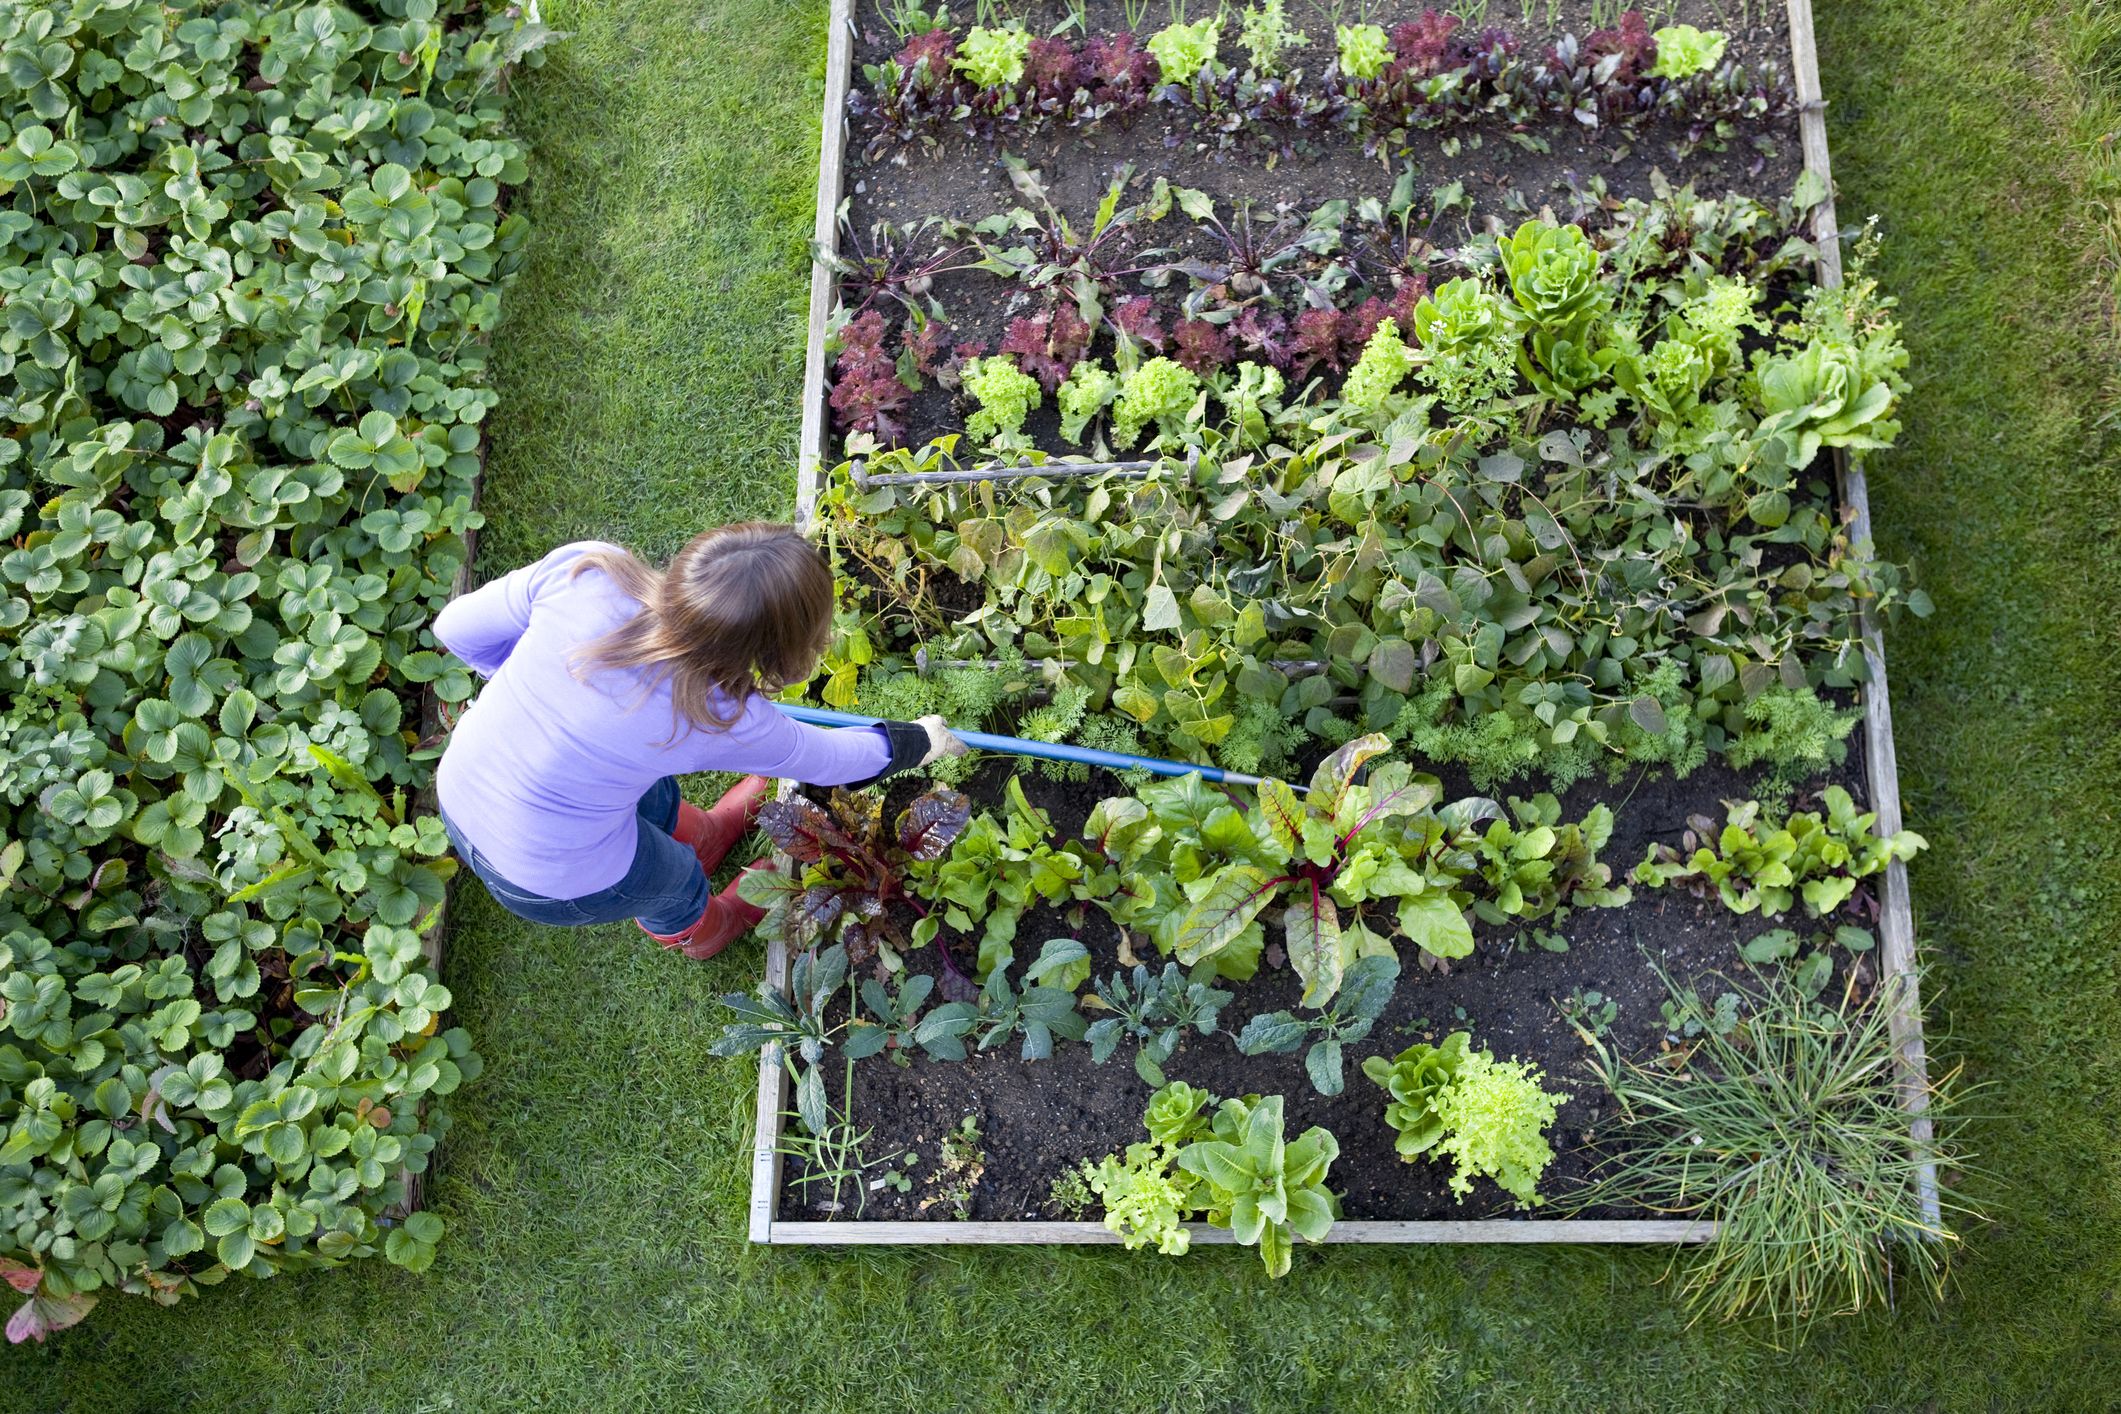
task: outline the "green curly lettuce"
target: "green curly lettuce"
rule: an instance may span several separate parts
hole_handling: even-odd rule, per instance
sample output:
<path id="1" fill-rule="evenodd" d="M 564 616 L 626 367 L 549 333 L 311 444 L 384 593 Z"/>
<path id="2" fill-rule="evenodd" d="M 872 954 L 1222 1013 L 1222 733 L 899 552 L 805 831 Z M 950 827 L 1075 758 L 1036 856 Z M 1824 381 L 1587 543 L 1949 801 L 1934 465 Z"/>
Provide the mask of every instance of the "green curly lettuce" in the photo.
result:
<path id="1" fill-rule="evenodd" d="M 1402 337 L 1396 320 L 1388 317 L 1380 321 L 1343 387 L 1343 406 L 1370 413 L 1381 412 L 1387 399 L 1415 367 L 1415 357 Z"/>
<path id="2" fill-rule="evenodd" d="M 1541 1203 L 1535 1185 L 1555 1155 L 1544 1134 L 1567 1097 L 1541 1089 L 1542 1074 L 1536 1066 L 1516 1061 L 1495 1061 L 1487 1051 L 1467 1055 L 1456 1074 L 1433 1103 L 1444 1132 L 1436 1144 L 1437 1156 L 1454 1161 L 1450 1186 L 1461 1198 L 1470 1192 L 1474 1177 L 1490 1177 L 1526 1207 Z"/>
<path id="3" fill-rule="evenodd" d="M 976 440 L 992 441 L 1018 438 L 1028 414 L 1042 404 L 1042 391 L 1034 378 L 1019 371 L 1012 356 L 995 355 L 967 361 L 962 370 L 962 386 L 980 405 L 967 421 L 967 433 Z"/>
<path id="4" fill-rule="evenodd" d="M 1286 387 L 1282 374 L 1270 366 L 1244 360 L 1237 367 L 1236 378 L 1219 388 L 1217 395 L 1240 440 L 1249 445 L 1262 445 L 1266 441 L 1271 422 L 1282 410 L 1281 399 Z"/>
<path id="5" fill-rule="evenodd" d="M 1656 59 L 1649 72 L 1652 77 L 1678 80 L 1711 70 L 1722 60 L 1727 44 L 1727 36 L 1721 31 L 1705 31 L 1689 24 L 1676 24 L 1656 30 L 1652 37 L 1656 44 Z"/>
<path id="6" fill-rule="evenodd" d="M 1748 330 L 1762 331 L 1767 327 L 1756 311 L 1760 291 L 1742 277 L 1710 276 L 1699 293 L 1687 301 L 1678 314 L 1691 336 L 1689 341 L 1709 359 L 1715 373 L 1721 374 L 1737 364 L 1742 336 Z"/>
<path id="7" fill-rule="evenodd" d="M 1163 431 L 1181 431 L 1200 392 L 1200 380 L 1194 373 L 1167 357 L 1159 356 L 1146 361 L 1125 377 L 1114 409 L 1113 436 L 1115 444 L 1125 449 L 1137 444 L 1144 428 L 1154 421 Z"/>
<path id="8" fill-rule="evenodd" d="M 1119 1235 L 1128 1251 L 1152 1246 L 1162 1255 L 1181 1255 L 1189 1250 L 1191 1233 L 1183 1224 L 1199 1181 L 1191 1173 L 1173 1168 L 1174 1151 L 1158 1143 L 1136 1143 L 1128 1146 L 1123 1159 L 1108 1156 L 1094 1166 L 1086 1164 L 1081 1170 L 1088 1188 L 1102 1201 L 1106 1228 Z"/>
<path id="9" fill-rule="evenodd" d="M 1385 31 L 1376 24 L 1339 25 L 1336 30 L 1339 66 L 1345 77 L 1361 80 L 1376 79 L 1394 56 Z"/>
<path id="10" fill-rule="evenodd" d="M 1022 77 L 1031 36 L 1019 25 L 1014 23 L 1001 27 L 974 26 L 966 33 L 953 66 L 981 87 L 1014 86 Z"/>
<path id="11" fill-rule="evenodd" d="M 1077 363 L 1056 391 L 1056 404 L 1061 416 L 1060 436 L 1071 443 L 1080 444 L 1088 425 L 1119 395 L 1119 380 L 1101 361 L 1086 359 Z"/>
<path id="12" fill-rule="evenodd" d="M 1190 24 L 1174 22 L 1150 38 L 1146 47 L 1159 66 L 1162 82 L 1188 84 L 1204 69 L 1212 70 L 1218 47 L 1219 21 L 1218 17 L 1209 17 Z"/>

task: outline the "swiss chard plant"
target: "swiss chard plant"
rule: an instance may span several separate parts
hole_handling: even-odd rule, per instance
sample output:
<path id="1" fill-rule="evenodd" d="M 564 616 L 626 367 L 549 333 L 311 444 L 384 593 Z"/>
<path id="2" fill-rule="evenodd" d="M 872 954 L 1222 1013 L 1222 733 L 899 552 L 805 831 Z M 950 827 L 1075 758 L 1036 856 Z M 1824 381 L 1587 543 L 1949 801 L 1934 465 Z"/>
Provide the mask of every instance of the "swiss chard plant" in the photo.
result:
<path id="1" fill-rule="evenodd" d="M 1610 828 L 1610 811 L 1558 831 L 1545 820 L 1559 811 L 1550 801 L 1527 807 L 1514 827 L 1496 802 L 1475 798 L 1436 808 L 1441 784 L 1400 762 L 1385 762 L 1356 779 L 1365 764 L 1389 749 L 1389 738 L 1375 733 L 1346 744 L 1320 763 L 1305 794 L 1275 780 L 1261 786 L 1255 812 L 1201 788 L 1195 779 L 1145 788 L 1143 798 L 1158 823 L 1157 857 L 1162 863 L 1150 899 L 1126 901 L 1119 915 L 1160 915 L 1153 932 L 1158 944 L 1187 966 L 1214 961 L 1228 976 L 1249 977 L 1262 945 L 1261 915 L 1279 903 L 1284 947 L 1304 986 L 1304 1005 L 1320 1006 L 1339 990 L 1345 970 L 1361 955 L 1391 951 L 1390 935 L 1402 935 L 1433 960 L 1461 959 L 1474 949 L 1469 907 L 1497 920 L 1539 918 L 1568 903 L 1603 905 L 1626 901 L 1595 854 Z"/>
<path id="2" fill-rule="evenodd" d="M 914 925 L 912 940 L 918 946 L 931 941 L 944 922 L 959 935 L 979 935 L 979 974 L 984 977 L 1011 961 L 1018 923 L 1034 905 L 1107 898 L 1121 886 L 1106 860 L 1071 843 L 1054 846 L 1052 823 L 1044 811 L 1031 805 L 1017 776 L 1009 779 L 1000 816 L 984 811 L 972 817 L 943 858 L 915 875 L 914 890 L 935 908 Z"/>

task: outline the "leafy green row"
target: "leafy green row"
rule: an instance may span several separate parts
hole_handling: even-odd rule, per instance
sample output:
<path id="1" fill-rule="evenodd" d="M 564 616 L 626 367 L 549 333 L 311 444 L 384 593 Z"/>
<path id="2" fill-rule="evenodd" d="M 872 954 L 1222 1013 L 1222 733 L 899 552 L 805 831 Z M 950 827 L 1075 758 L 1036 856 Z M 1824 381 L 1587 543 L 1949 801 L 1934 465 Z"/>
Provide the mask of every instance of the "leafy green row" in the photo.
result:
<path id="1" fill-rule="evenodd" d="M 1119 341 L 1117 376 L 1092 359 L 1074 364 L 1057 392 L 1069 441 L 1110 409 L 1112 445 L 1132 449 L 1152 430 L 1151 449 L 1236 452 L 1302 444 L 1350 428 L 1397 440 L 1465 441 L 1485 449 L 1538 426 L 1634 426 L 1633 440 L 1683 463 L 1699 494 L 1719 505 L 1738 502 L 1768 526 L 1786 514 L 1791 483 L 1826 446 L 1868 449 L 1890 445 L 1906 356 L 1886 302 L 1861 275 L 1843 289 L 1811 291 L 1793 320 L 1775 324 L 1762 310 L 1761 270 L 1719 275 L 1691 265 L 1680 278 L 1647 278 L 1631 259 L 1613 264 L 1580 226 L 1535 219 L 1469 260 L 1494 262 L 1429 291 L 1425 277 L 1400 288 L 1419 297 L 1376 319 L 1336 399 L 1319 379 L 1293 392 L 1279 369 L 1247 358 L 1226 370 Z M 1040 391 L 1007 353 L 968 364 L 963 386 L 979 405 L 967 433 L 1000 452 L 1029 450 L 1022 426 Z M 1176 199 L 1204 222 L 1217 220 L 1205 193 L 1179 191 Z M 1027 247 L 1015 258 L 990 254 L 988 263 L 1017 269 L 1035 258 Z M 1330 225 L 1306 233 L 1336 239 Z M 1198 276 L 1233 278 L 1220 267 Z"/>
<path id="2" fill-rule="evenodd" d="M 30 1295 L 16 1338 L 70 1323 L 105 1289 L 174 1300 L 235 1273 L 258 1277 L 383 1252 L 414 1270 L 431 1261 L 441 1224 L 429 1214 L 389 1224 L 444 1124 L 436 1099 L 478 1072 L 466 1035 L 436 1028 L 450 1000 L 421 951 L 452 865 L 437 820 L 412 817 L 406 799 L 429 779 L 413 705 L 423 682 L 447 702 L 469 695 L 469 677 L 432 650 L 426 628 L 464 559 L 485 414 L 487 341 L 528 232 L 503 203 L 524 159 L 502 128 L 501 75 L 547 36 L 512 10 L 453 0 L 382 0 L 369 17 L 340 5 L 179 7 L 124 1 L 0 11 L 0 299 L 0 407 L 13 430 L 0 457 L 0 798 L 0 1252 Z"/>
<path id="3" fill-rule="evenodd" d="M 1475 414 L 1467 394 L 1506 391 L 1562 401 L 1584 392 L 1587 415 L 1607 416 L 1620 402 L 1619 385 L 1589 386 L 1589 348 L 1536 337 L 1554 290 L 1581 276 L 1586 283 L 1575 313 L 1609 315 L 1613 326 L 1636 331 L 1618 348 L 1654 343 L 1666 313 L 1712 290 L 1723 290 L 1723 320 L 1747 329 L 1759 320 L 1732 305 L 1739 285 L 1766 292 L 1817 256 L 1801 233 L 1825 189 L 1810 176 L 1776 202 L 1658 186 L 1651 199 L 1614 200 L 1597 179 L 1570 190 L 1564 226 L 1531 221 L 1512 239 L 1470 230 L 1471 203 L 1459 182 L 1422 190 L 1409 166 L 1385 197 L 1334 198 L 1307 212 L 1137 178 L 1131 165 L 1115 175 L 1094 215 L 1080 220 L 1063 210 L 1039 172 L 1006 153 L 1003 162 L 1023 204 L 971 223 L 938 218 L 859 231 L 843 224 L 839 250 L 815 252 L 838 276 L 842 302 L 827 333 L 836 354 L 831 401 L 851 453 L 902 443 L 912 397 L 932 380 L 970 399 L 969 435 L 999 452 L 1030 445 L 1026 418 L 1052 398 L 1065 442 L 1131 448 L 1145 435 L 1198 439 L 1185 423 L 1197 395 L 1213 394 L 1222 415 L 1203 419 L 1219 439 L 1252 443 L 1307 435 L 1284 406 L 1316 408 L 1357 362 L 1385 318 L 1395 320 L 1395 349 L 1441 315 L 1436 342 L 1463 345 L 1464 324 L 1485 317 L 1475 290 L 1499 273 L 1508 285 L 1489 332 L 1528 339 L 1542 357 L 1511 370 L 1511 349 L 1478 380 L 1461 368 L 1438 368 L 1457 415 Z M 975 271 L 1015 285 L 995 299 L 1030 311 L 1008 320 L 992 356 L 943 302 L 982 282 Z M 1382 390 L 1375 359 L 1346 405 L 1372 411 Z M 1541 231 L 1567 242 L 1560 261 L 1543 261 L 1530 246 Z M 1455 218 L 1465 238 L 1455 247 L 1442 238 Z"/>
<path id="4" fill-rule="evenodd" d="M 1474 948 L 1472 922 L 1536 921 L 1571 907 L 1618 906 L 1630 896 L 1596 856 L 1611 834 L 1612 812 L 1600 805 L 1581 823 L 1564 824 L 1552 795 L 1503 805 L 1477 796 L 1441 806 L 1442 785 L 1401 762 L 1382 763 L 1355 779 L 1390 743 L 1377 733 L 1348 743 L 1320 762 L 1303 796 L 1281 781 L 1267 781 L 1254 801 L 1191 774 L 1099 802 L 1079 839 L 1054 844 L 1052 823 L 1011 778 L 1003 817 L 973 816 L 966 797 L 944 788 L 912 800 L 889 830 L 875 798 L 836 790 L 825 808 L 806 800 L 777 801 L 762 812 L 761 825 L 795 867 L 748 877 L 744 895 L 769 911 L 762 927 L 800 948 L 837 940 L 857 965 L 933 943 L 947 926 L 954 937 L 978 935 L 977 974 L 984 979 L 1009 966 L 1020 919 L 1037 903 L 1096 905 L 1124 928 L 1138 929 L 1166 956 L 1240 982 L 1255 975 L 1266 943 L 1263 915 L 1275 903 L 1287 954 L 1305 986 L 1303 1005 L 1320 1007 L 1339 990 L 1345 970 L 1365 955 L 1395 955 L 1390 937 L 1405 937 L 1430 963 L 1466 957 Z M 900 906 L 920 915 L 904 932 L 892 915 Z"/>
<path id="5" fill-rule="evenodd" d="M 1831 914 L 1847 901 L 1861 881 L 1928 847 L 1925 838 L 1909 829 L 1888 836 L 1876 833 L 1876 812 L 1859 812 L 1850 794 L 1840 786 L 1828 786 L 1821 795 L 1826 812 L 1798 811 L 1779 821 L 1765 815 L 1758 801 L 1728 802 L 1726 823 L 1719 831 L 1707 817 L 1691 817 L 1681 849 L 1655 843 L 1631 877 L 1647 887 L 1684 884 L 1701 892 L 1712 888 L 1726 906 L 1739 915 L 1759 911 L 1764 918 L 1778 915 L 1800 898 L 1812 918 Z"/>

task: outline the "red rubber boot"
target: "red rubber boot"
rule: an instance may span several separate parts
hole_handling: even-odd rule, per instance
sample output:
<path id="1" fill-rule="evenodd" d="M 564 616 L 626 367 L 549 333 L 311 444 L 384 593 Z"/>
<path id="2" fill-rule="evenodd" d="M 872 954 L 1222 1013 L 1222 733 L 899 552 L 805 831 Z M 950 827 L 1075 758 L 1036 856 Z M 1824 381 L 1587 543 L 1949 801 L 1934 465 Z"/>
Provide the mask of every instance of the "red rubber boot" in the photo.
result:
<path id="1" fill-rule="evenodd" d="M 771 782 L 754 775 L 745 777 L 709 809 L 705 810 L 681 801 L 673 836 L 681 843 L 693 849 L 704 870 L 711 874 L 723 861 L 728 853 L 750 833 L 760 809 L 771 794 Z"/>
<path id="2" fill-rule="evenodd" d="M 713 957 L 756 925 L 764 916 L 764 911 L 737 896 L 737 881 L 733 881 L 711 898 L 701 916 L 695 923 L 678 933 L 670 935 L 655 934 L 642 925 L 643 931 L 667 948 L 676 949 L 693 960 L 705 960 Z M 762 858 L 751 865 L 749 869 L 771 869 L 771 862 Z"/>

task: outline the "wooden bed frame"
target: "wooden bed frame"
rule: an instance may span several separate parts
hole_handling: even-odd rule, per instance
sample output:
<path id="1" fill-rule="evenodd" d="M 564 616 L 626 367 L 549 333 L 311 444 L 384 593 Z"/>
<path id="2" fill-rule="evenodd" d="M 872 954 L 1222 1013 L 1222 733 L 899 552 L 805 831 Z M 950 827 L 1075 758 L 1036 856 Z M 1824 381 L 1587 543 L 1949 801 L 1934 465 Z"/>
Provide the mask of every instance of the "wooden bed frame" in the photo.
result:
<path id="1" fill-rule="evenodd" d="M 1118 1237 L 1097 1221 L 793 1221 L 780 1219 L 782 1126 L 788 1102 L 786 1072 L 775 1047 L 766 1047 L 760 1065 L 748 1237 L 753 1243 L 795 1245 L 1118 1244 Z M 1926 1158 L 1933 1140 L 1913 923 L 1905 864 L 1895 860 L 1882 878 L 1879 960 L 1892 988 L 1891 1031 L 1897 1052 L 1901 1097 L 1910 1117 L 1910 1141 L 1924 1157 L 1917 1176 L 1926 1220 L 1939 1220 L 1934 1164 Z M 1326 1242 L 1361 1244 L 1484 1243 L 1691 1243 L 1713 1239 L 1714 1224 L 1695 1220 L 1490 1219 L 1336 1222 Z M 1838 286 L 1843 275 L 1810 0 L 1786 0 L 1805 169 L 1819 177 L 1830 196 L 1813 213 L 1820 284 Z M 829 430 L 825 329 L 837 299 L 837 279 L 821 262 L 812 269 L 797 495 L 798 524 L 808 525 L 827 470 L 824 456 Z M 819 248 L 837 253 L 845 157 L 845 117 L 852 58 L 854 0 L 832 0 L 815 228 Z M 1866 618 L 1861 626 L 1870 679 L 1862 694 L 1869 793 L 1881 835 L 1903 828 L 1883 648 L 1877 627 Z M 1840 495 L 1852 513 L 1851 538 L 1860 543 L 1872 538 L 1865 476 L 1837 450 Z M 765 980 L 785 988 L 792 958 L 784 941 L 769 943 Z M 1192 1224 L 1195 1243 L 1227 1243 L 1228 1231 Z"/>

